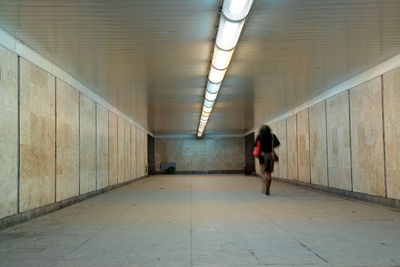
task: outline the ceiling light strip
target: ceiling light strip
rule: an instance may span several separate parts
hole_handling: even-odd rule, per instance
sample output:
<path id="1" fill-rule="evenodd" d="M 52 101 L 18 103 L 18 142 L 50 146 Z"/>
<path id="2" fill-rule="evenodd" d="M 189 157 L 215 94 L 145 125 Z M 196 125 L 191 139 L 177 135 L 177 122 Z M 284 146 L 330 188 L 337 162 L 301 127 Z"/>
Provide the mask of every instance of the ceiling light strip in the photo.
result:
<path id="1" fill-rule="evenodd" d="M 254 0 L 224 0 L 217 33 L 215 45 L 206 87 L 204 101 L 203 105 L 197 133 L 198 138 L 202 136 L 214 106 L 219 91 L 237 44 L 244 24 Z"/>

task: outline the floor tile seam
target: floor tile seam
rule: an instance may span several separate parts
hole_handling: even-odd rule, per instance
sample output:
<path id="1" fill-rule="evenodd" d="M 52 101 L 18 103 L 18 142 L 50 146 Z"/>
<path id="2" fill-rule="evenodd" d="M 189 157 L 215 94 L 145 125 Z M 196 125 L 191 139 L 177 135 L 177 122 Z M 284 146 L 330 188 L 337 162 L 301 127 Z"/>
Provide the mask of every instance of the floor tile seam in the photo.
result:
<path id="1" fill-rule="evenodd" d="M 246 239 L 244 234 L 240 230 L 238 227 L 236 227 L 236 230 L 239 230 L 238 232 L 241 237 L 241 240 L 245 240 L 246 245 L 246 249 L 256 260 L 259 264 L 257 265 L 265 266 L 265 264 L 262 264 L 258 258 L 250 247 L 250 242 Z M 239 195 L 241 194 L 235 194 L 241 201 L 242 202 L 245 200 Z M 263 217 L 265 216 L 257 210 L 259 209 L 252 209 L 256 211 L 255 213 L 257 213 Z M 234 194 L 233 191 L 232 194 Z"/>
<path id="2" fill-rule="evenodd" d="M 276 228 L 281 230 L 284 234 L 293 239 L 297 242 L 307 250 L 311 252 L 316 257 L 325 262 L 329 264 L 327 260 L 326 260 L 313 250 L 311 249 L 293 235 L 291 234 L 289 230 L 281 226 L 277 223 L 275 221 L 273 218 L 266 215 L 263 212 L 262 213 L 256 205 L 253 209 L 254 210 L 263 217 L 268 220 L 270 220 L 271 224 L 275 225 Z"/>
<path id="3" fill-rule="evenodd" d="M 294 240 L 308 251 L 310 252 L 316 257 L 328 264 L 330 263 L 326 260 L 326 259 L 321 256 L 311 248 L 308 246 L 294 235 L 290 233 L 289 229 L 286 229 L 275 222 L 275 220 L 271 219 L 271 223 L 275 225 L 275 226 L 283 231 L 286 235 Z"/>
<path id="4" fill-rule="evenodd" d="M 69 260 L 65 258 L 72 254 L 80 248 L 87 243 L 92 239 L 106 228 L 107 227 L 104 227 L 102 228 L 97 231 L 87 239 L 80 244 L 76 247 L 61 257 L 60 260 Z"/>
<path id="5" fill-rule="evenodd" d="M 193 177 L 190 177 L 190 185 L 191 191 L 190 189 L 191 194 L 190 209 L 190 266 L 193 266 Z"/>

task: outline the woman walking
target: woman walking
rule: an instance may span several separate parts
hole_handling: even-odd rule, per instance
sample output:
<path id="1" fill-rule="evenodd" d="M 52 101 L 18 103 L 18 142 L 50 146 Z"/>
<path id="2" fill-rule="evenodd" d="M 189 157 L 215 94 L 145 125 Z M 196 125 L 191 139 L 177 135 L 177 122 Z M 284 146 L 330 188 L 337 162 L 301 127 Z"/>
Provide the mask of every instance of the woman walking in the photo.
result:
<path id="1" fill-rule="evenodd" d="M 260 142 L 260 150 L 259 161 L 261 170 L 261 174 L 265 184 L 265 194 L 270 196 L 270 189 L 272 178 L 271 173 L 273 172 L 274 164 L 274 153 L 273 149 L 281 144 L 276 136 L 276 135 L 271 132 L 271 128 L 267 125 L 263 125 L 260 129 L 259 133 L 255 142 L 254 146 L 256 146 L 258 141 Z"/>

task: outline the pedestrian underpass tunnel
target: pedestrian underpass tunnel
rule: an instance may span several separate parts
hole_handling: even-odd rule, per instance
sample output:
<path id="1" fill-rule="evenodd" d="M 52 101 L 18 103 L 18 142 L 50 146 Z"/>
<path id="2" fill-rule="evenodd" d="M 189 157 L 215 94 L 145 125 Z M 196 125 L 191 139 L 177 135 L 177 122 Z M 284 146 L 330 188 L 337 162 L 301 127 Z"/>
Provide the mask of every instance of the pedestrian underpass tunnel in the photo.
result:
<path id="1" fill-rule="evenodd" d="M 130 1 L 44 0 L 0 1 L 0 266 L 232 266 L 267 265 L 400 266 L 400 64 L 400 0 L 325 1 L 321 0 L 276 1 L 270 0 L 134 0 Z M 267 151 L 261 151 L 261 161 L 252 154 L 262 125 L 268 125 L 280 144 L 274 151 L 280 160 L 274 162 Z M 270 189 L 267 180 L 270 167 L 273 179 Z"/>

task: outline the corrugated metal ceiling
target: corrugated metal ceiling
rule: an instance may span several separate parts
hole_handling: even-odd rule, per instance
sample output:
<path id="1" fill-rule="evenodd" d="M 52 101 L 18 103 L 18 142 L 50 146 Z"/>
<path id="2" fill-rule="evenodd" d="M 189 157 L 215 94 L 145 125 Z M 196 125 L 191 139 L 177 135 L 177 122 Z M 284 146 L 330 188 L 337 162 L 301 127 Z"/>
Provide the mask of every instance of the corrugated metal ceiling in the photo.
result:
<path id="1" fill-rule="evenodd" d="M 197 126 L 212 49 L 220 0 L 140 0 L 132 1 L 116 0 L 112 1 L 102 0 L 93 1 L 79 0 L 13 0 L 0 2 L 0 27 L 21 40 L 74 76 L 88 87 L 156 134 L 175 133 L 195 133 Z M 400 52 L 400 0 L 369 1 L 327 0 L 256 0 L 227 74 L 206 132 L 213 133 L 241 133 L 298 105 L 343 81 Z"/>

